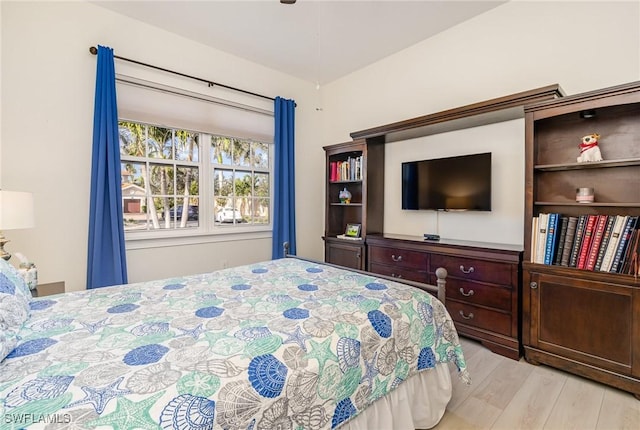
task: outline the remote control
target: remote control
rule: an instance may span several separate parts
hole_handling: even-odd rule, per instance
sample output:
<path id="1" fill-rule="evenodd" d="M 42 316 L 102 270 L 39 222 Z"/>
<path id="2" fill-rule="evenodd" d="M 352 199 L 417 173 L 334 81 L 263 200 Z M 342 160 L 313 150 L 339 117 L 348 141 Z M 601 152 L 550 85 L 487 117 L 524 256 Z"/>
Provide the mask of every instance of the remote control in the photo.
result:
<path id="1" fill-rule="evenodd" d="M 440 236 L 436 234 L 429 234 L 425 233 L 424 236 L 424 240 L 439 240 L 440 238 Z"/>

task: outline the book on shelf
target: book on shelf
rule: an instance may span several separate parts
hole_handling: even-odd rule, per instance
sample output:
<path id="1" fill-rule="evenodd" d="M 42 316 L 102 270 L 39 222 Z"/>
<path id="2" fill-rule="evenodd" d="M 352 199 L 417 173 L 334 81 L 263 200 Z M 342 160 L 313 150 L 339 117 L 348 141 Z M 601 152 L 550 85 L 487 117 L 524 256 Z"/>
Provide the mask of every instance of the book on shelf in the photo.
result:
<path id="1" fill-rule="evenodd" d="M 580 215 L 577 222 L 574 240 L 572 247 L 568 265 L 570 267 L 576 267 L 577 265 L 580 250 L 587 221 L 589 215 Z"/>
<path id="2" fill-rule="evenodd" d="M 531 249 L 530 247 L 531 262 L 534 263 L 536 262 L 537 247 L 538 229 L 538 218 L 537 216 L 532 218 L 531 231 Z"/>
<path id="3" fill-rule="evenodd" d="M 574 243 L 576 228 L 578 217 L 574 216 L 568 216 L 567 229 L 564 245 L 562 250 L 562 254 L 560 264 L 563 266 L 568 266 L 573 243 Z"/>
<path id="4" fill-rule="evenodd" d="M 594 231 L 598 215 L 588 215 L 584 232 L 582 236 L 582 240 L 578 256 L 578 260 L 576 264 L 576 268 L 581 269 L 585 269 L 586 265 L 587 256 L 592 240 L 594 236 Z"/>
<path id="5" fill-rule="evenodd" d="M 623 268 L 621 273 L 637 276 L 640 268 L 638 263 L 640 247 L 640 220 L 639 220 L 633 233 L 628 247 Z"/>
<path id="6" fill-rule="evenodd" d="M 586 262 L 584 266 L 584 269 L 594 271 L 595 265 L 604 234 L 604 233 L 609 216 L 605 215 L 598 215 L 594 229 L 593 234 L 587 255 Z"/>
<path id="7" fill-rule="evenodd" d="M 536 240 L 537 244 L 536 254 L 534 262 L 540 264 L 544 264 L 544 260 L 546 244 L 546 236 L 548 224 L 548 213 L 540 213 L 538 216 L 538 231 Z"/>
<path id="8" fill-rule="evenodd" d="M 638 224 L 640 224 L 640 219 L 636 224 L 636 229 L 633 230 L 629 239 L 629 241 L 622 259 L 618 273 L 627 274 L 633 274 L 630 270 L 631 263 L 633 259 L 633 255 L 637 252 L 637 245 L 638 235 L 640 231 L 638 228 Z"/>
<path id="9" fill-rule="evenodd" d="M 618 273 L 620 264 L 621 264 L 623 255 L 625 254 L 626 248 L 628 244 L 632 234 L 636 227 L 636 224 L 638 220 L 638 216 L 629 216 L 626 220 L 624 228 L 620 236 L 620 240 L 613 259 L 612 265 L 609 271 L 611 273 Z"/>
<path id="10" fill-rule="evenodd" d="M 330 182 L 355 181 L 359 181 L 363 179 L 363 171 L 362 167 L 363 161 L 363 156 L 351 157 L 350 155 L 346 160 L 338 161 L 332 161 L 329 163 L 330 169 Z"/>
<path id="11" fill-rule="evenodd" d="M 599 247 L 597 256 L 595 264 L 593 268 L 594 271 L 599 271 L 611 236 L 615 222 L 617 217 L 613 215 L 608 216 L 601 242 Z"/>
<path id="12" fill-rule="evenodd" d="M 569 217 L 560 215 L 559 226 L 559 233 L 557 243 L 557 249 L 556 249 L 552 265 L 561 265 L 561 259 L 564 248 L 568 226 Z"/>
<path id="13" fill-rule="evenodd" d="M 331 162 L 330 163 L 330 180 L 331 182 L 335 182 L 337 181 L 338 173 L 338 162 L 334 161 L 333 161 Z"/>
<path id="14" fill-rule="evenodd" d="M 626 222 L 627 217 L 625 216 L 618 215 L 615 222 L 610 239 L 607 246 L 600 269 L 600 271 L 607 272 L 610 270 L 617 247 L 619 243 L 623 227 Z"/>
<path id="15" fill-rule="evenodd" d="M 559 235 L 557 227 L 558 225 L 559 213 L 550 213 L 548 216 L 548 223 L 547 228 L 545 249 L 544 262 L 545 265 L 549 265 L 553 262 L 553 257 L 557 244 L 557 239 Z"/>

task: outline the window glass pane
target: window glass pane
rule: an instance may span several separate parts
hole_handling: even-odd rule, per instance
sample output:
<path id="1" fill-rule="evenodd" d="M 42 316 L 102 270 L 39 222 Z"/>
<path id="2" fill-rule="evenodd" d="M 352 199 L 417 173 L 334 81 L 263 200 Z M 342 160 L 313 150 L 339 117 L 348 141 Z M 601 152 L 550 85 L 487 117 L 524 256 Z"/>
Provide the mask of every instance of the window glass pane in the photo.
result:
<path id="1" fill-rule="evenodd" d="M 119 138 L 120 154 L 123 155 L 128 156 L 145 157 L 145 148 L 144 144 L 146 137 L 146 126 L 142 124 L 121 121 L 119 124 Z"/>
<path id="2" fill-rule="evenodd" d="M 142 189 L 143 193 L 145 184 L 144 175 L 145 163 L 129 162 L 122 162 L 121 165 L 121 181 L 123 189 L 123 197 L 129 193 L 124 191 L 124 188 L 130 185 L 134 185 Z"/>
<path id="3" fill-rule="evenodd" d="M 215 164 L 232 165 L 232 159 L 231 155 L 232 151 L 232 139 L 224 137 L 216 136 L 212 136 L 212 141 L 211 162 Z"/>
<path id="4" fill-rule="evenodd" d="M 270 204 L 270 199 L 266 198 L 258 198 L 253 200 L 252 222 L 256 224 L 269 224 Z"/>
<path id="5" fill-rule="evenodd" d="M 269 174 L 265 173 L 256 173 L 254 176 L 254 197 L 269 197 Z"/>
<path id="6" fill-rule="evenodd" d="M 234 139 L 233 142 L 233 164 L 237 166 L 251 166 L 251 146 L 249 141 Z"/>
<path id="7" fill-rule="evenodd" d="M 232 199 L 224 197 L 218 197 L 214 199 L 214 221 L 220 223 L 223 218 L 226 215 L 222 213 L 223 209 L 228 206 L 231 206 Z"/>
<path id="8" fill-rule="evenodd" d="M 176 203 L 169 211 L 169 218 L 176 228 L 198 227 L 199 223 L 199 206 L 197 198 L 177 198 Z"/>
<path id="9" fill-rule="evenodd" d="M 150 164 L 148 174 L 151 193 L 162 195 L 174 194 L 174 168 L 171 166 L 155 164 Z"/>
<path id="10" fill-rule="evenodd" d="M 198 162 L 198 134 L 180 130 L 176 130 L 174 140 L 176 155 L 176 160 Z"/>
<path id="11" fill-rule="evenodd" d="M 217 196 L 233 196 L 233 171 L 220 169 L 214 169 L 214 194 Z"/>
<path id="12" fill-rule="evenodd" d="M 217 224 L 221 225 L 236 224 L 244 221 L 240 207 L 241 205 L 241 201 L 236 199 L 219 197 L 215 199 L 215 220 Z"/>
<path id="13" fill-rule="evenodd" d="M 169 215 L 170 208 L 175 204 L 174 199 L 166 196 L 156 196 L 151 197 L 148 208 L 149 222 L 149 229 L 167 229 L 171 228 L 171 219 Z"/>
<path id="14" fill-rule="evenodd" d="M 148 152 L 148 157 L 154 158 L 173 159 L 172 136 L 172 130 L 160 127 L 152 126 L 148 126 L 147 130 L 148 134 L 147 138 Z"/>
<path id="15" fill-rule="evenodd" d="M 243 171 L 235 171 L 235 179 L 234 183 L 235 187 L 235 196 L 251 196 L 252 192 L 252 176 L 251 172 Z"/>
<path id="16" fill-rule="evenodd" d="M 263 143 L 258 142 L 254 142 L 252 146 L 253 146 L 253 155 L 254 167 L 264 169 L 268 169 L 269 165 L 269 158 L 268 145 Z"/>
<path id="17" fill-rule="evenodd" d="M 183 195 L 187 195 L 196 196 L 199 194 L 199 181 L 198 168 L 194 167 L 177 167 L 177 176 L 176 180 L 177 184 L 177 194 Z"/>

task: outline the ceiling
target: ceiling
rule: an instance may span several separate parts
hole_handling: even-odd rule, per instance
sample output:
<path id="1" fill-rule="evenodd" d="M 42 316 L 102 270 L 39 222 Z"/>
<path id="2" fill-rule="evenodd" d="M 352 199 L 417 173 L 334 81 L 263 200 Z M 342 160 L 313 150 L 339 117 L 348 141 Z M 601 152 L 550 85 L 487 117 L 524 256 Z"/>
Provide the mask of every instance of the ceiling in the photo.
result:
<path id="1" fill-rule="evenodd" d="M 366 66 L 502 4 L 507 1 L 461 0 L 365 1 L 333 0 L 299 0 L 293 5 L 282 4 L 277 0 L 242 0 L 122 1 L 91 1 L 91 2 L 121 14 L 166 30 L 217 49 L 316 84 L 325 84 Z"/>

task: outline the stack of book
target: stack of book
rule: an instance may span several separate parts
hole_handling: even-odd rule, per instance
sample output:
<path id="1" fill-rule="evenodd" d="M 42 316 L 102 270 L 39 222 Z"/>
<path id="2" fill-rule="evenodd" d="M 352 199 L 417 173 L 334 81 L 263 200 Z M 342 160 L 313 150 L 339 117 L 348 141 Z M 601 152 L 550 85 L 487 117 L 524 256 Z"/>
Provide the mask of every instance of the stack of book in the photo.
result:
<path id="1" fill-rule="evenodd" d="M 532 219 L 531 254 L 533 263 L 571 267 L 585 270 L 637 275 L 639 266 L 640 238 L 640 216 L 606 215 L 590 215 L 568 216 L 557 213 L 541 213 Z"/>
<path id="2" fill-rule="evenodd" d="M 330 162 L 330 182 L 351 181 L 359 181 L 363 179 L 362 164 L 362 156 L 358 156 L 356 157 L 348 157 L 348 159 L 344 161 L 334 161 Z"/>

